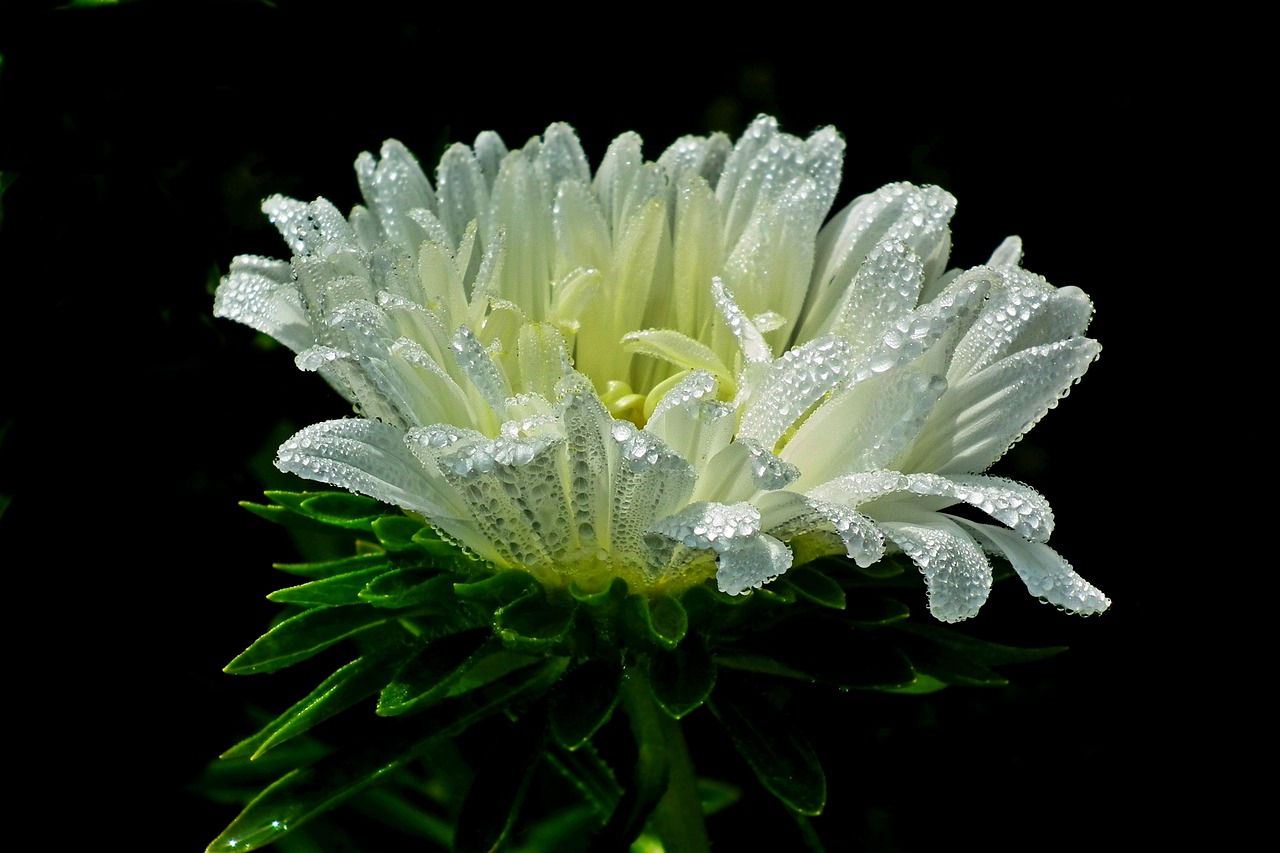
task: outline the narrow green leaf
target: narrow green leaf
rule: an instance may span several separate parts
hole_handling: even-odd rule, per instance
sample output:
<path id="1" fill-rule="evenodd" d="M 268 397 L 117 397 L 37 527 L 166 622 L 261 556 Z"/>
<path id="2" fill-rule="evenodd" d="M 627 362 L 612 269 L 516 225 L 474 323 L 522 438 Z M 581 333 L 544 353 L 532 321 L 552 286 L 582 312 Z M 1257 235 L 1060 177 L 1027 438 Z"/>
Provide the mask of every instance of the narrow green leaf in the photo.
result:
<path id="1" fill-rule="evenodd" d="M 447 696 L 455 696 L 484 687 L 492 682 L 506 677 L 509 673 L 544 661 L 547 656 L 522 654 L 503 647 L 498 640 L 483 649 L 470 661 L 462 669 L 461 677 L 452 683 L 447 692 Z M 566 662 L 568 658 L 557 658 Z"/>
<path id="2" fill-rule="evenodd" d="M 295 575 L 317 579 L 321 579 L 377 566 L 391 568 L 392 564 L 384 553 L 369 553 L 332 560 L 303 563 L 285 564 L 280 563 L 274 564 L 274 568 Z"/>
<path id="3" fill-rule="evenodd" d="M 933 693 L 946 688 L 948 684 L 938 679 L 923 673 L 917 673 L 917 677 L 910 683 L 899 687 L 891 687 L 879 688 L 883 692 L 908 695 L 923 695 Z"/>
<path id="4" fill-rule="evenodd" d="M 841 610 L 846 607 L 846 596 L 842 587 L 824 573 L 807 565 L 787 572 L 781 579 L 792 587 L 799 597 L 824 607 Z"/>
<path id="5" fill-rule="evenodd" d="M 487 629 L 478 628 L 439 638 L 400 665 L 392 680 L 382 689 L 377 706 L 377 714 L 385 716 L 394 716 L 435 704 L 444 699 L 451 684 L 460 678 L 467 664 L 489 643 L 490 633 Z"/>
<path id="6" fill-rule="evenodd" d="M 385 564 L 333 576 L 291 587 L 284 588 L 273 592 L 266 597 L 276 603 L 309 606 L 327 605 L 331 606 L 357 604 L 361 603 L 361 593 L 369 583 L 389 570 L 389 566 Z"/>
<path id="7" fill-rule="evenodd" d="M 208 847 L 206 853 L 245 853 L 279 840 L 283 835 L 336 806 L 404 765 L 437 741 L 455 736 L 480 720 L 499 712 L 517 701 L 541 695 L 563 670 L 564 660 L 550 660 L 537 667 L 530 667 L 484 689 L 455 698 L 411 718 L 405 725 L 382 730 L 386 735 L 363 746 L 353 753 L 341 752 L 321 759 L 313 765 L 290 772 L 260 793 Z"/>
<path id="8" fill-rule="evenodd" d="M 814 816 L 820 814 L 825 806 L 826 792 L 825 775 L 816 754 L 783 713 L 775 707 L 758 691 L 745 684 L 735 684 L 731 690 L 726 683 L 722 685 L 708 705 L 727 731 L 737 750 L 751 768 L 764 787 L 790 809 L 803 815 Z"/>
<path id="9" fill-rule="evenodd" d="M 478 767 L 458 817 L 454 835 L 453 853 L 485 853 L 499 849 L 509 834 L 547 739 L 547 718 L 544 704 L 540 703 L 531 709 L 511 728 L 492 739 Z"/>
<path id="10" fill-rule="evenodd" d="M 716 661 L 731 668 L 823 682 L 840 688 L 873 689 L 906 686 L 914 681 L 915 673 L 908 660 L 893 642 L 889 642 L 879 632 L 863 631 L 836 614 L 823 613 L 786 619 L 769 629 L 751 634 L 732 644 L 727 644 L 717 649 Z"/>
<path id="11" fill-rule="evenodd" d="M 653 696 L 658 705 L 672 718 L 679 719 L 703 704 L 711 693 L 716 681 L 716 666 L 700 635 L 692 635 L 672 651 L 656 653 L 649 657 L 648 676 Z"/>
<path id="12" fill-rule="evenodd" d="M 226 751 L 221 757 L 225 759 L 248 755 L 255 759 L 273 747 L 303 733 L 319 723 L 377 693 L 390 677 L 396 662 L 384 655 L 364 655 L 347 664 L 328 677 L 314 690 L 275 719 L 256 734 Z"/>
<path id="13" fill-rule="evenodd" d="M 262 636 L 224 668 L 225 673 L 242 674 L 276 671 L 308 658 L 345 639 L 395 619 L 394 613 L 362 605 L 349 606 L 316 607 L 282 621 Z"/>
<path id="14" fill-rule="evenodd" d="M 894 627 L 899 630 L 929 639 L 943 647 L 952 650 L 985 666 L 996 666 L 1039 661 L 1066 651 L 1066 647 L 1018 647 L 982 640 L 940 625 L 907 622 Z"/>
<path id="15" fill-rule="evenodd" d="M 362 792 L 350 802 L 351 808 L 384 825 L 389 826 L 407 834 L 418 836 L 446 849 L 451 846 L 453 835 L 452 822 L 427 810 L 389 785 L 384 788 L 374 787 Z"/>
<path id="16" fill-rule="evenodd" d="M 549 749 L 546 754 L 549 764 L 576 788 L 588 803 L 602 824 L 619 804 L 624 792 L 612 770 L 589 742 L 572 751 L 561 749 Z"/>
<path id="17" fill-rule="evenodd" d="M 894 598 L 864 590 L 859 590 L 847 599 L 845 612 L 850 622 L 862 627 L 871 627 L 906 621 L 910 615 L 910 609 L 906 605 Z"/>
<path id="18" fill-rule="evenodd" d="M 997 672 L 981 664 L 961 651 L 939 642 L 934 638 L 904 631 L 895 633 L 894 642 L 902 651 L 918 673 L 932 677 L 948 685 L 999 687 L 1007 685 L 1009 681 Z"/>
<path id="19" fill-rule="evenodd" d="M 571 751 L 582 747 L 611 716 L 619 700 L 622 672 L 621 665 L 606 660 L 590 660 L 569 671 L 555 686 L 550 702 L 550 718 L 552 733 L 559 744 Z"/>

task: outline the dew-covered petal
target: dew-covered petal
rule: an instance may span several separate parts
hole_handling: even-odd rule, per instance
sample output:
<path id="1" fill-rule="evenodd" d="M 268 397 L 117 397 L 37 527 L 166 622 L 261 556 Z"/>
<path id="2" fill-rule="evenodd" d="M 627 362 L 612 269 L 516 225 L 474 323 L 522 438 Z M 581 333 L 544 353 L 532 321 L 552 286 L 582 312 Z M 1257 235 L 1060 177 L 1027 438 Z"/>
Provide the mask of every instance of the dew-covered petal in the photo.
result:
<path id="1" fill-rule="evenodd" d="M 1045 544 L 1028 541 L 1014 532 L 997 527 L 960 520 L 984 546 L 994 553 L 1004 554 L 1032 595 L 1065 611 L 1081 615 L 1093 615 L 1106 611 L 1112 602 L 1102 592 L 1079 576 L 1065 559 Z"/>
<path id="2" fill-rule="evenodd" d="M 917 495 L 936 496 L 949 501 L 960 501 L 975 507 L 1011 528 L 1023 538 L 1039 542 L 1047 542 L 1053 530 L 1054 518 L 1048 500 L 1028 486 L 1010 479 L 977 475 L 953 475 L 949 478 L 934 474 L 918 473 L 907 476 L 905 490 Z"/>
<path id="3" fill-rule="evenodd" d="M 658 402 L 644 429 L 661 438 L 669 447 L 688 461 L 697 469 L 701 470 L 711 456 L 729 444 L 733 437 L 736 418 L 732 407 L 715 399 L 717 386 L 713 376 L 704 372 L 693 372 L 675 384 Z"/>
<path id="4" fill-rule="evenodd" d="M 948 388 L 909 449 L 892 467 L 905 471 L 930 471 L 943 474 L 981 472 L 995 462 L 1056 404 L 1082 376 L 1101 349 L 1092 339 L 1076 338 L 1015 353 Z"/>
<path id="5" fill-rule="evenodd" d="M 313 255 L 322 259 L 340 251 L 359 251 L 359 243 L 355 233 L 347 220 L 335 206 L 323 197 L 309 203 L 304 203 L 276 194 L 263 201 L 262 210 L 281 234 L 295 255 L 304 256 Z"/>
<path id="6" fill-rule="evenodd" d="M 375 214 L 388 240 L 416 249 L 408 237 L 420 229 L 410 216 L 412 210 L 421 209 L 434 214 L 437 208 L 435 193 L 416 159 L 398 140 L 391 139 L 384 142 L 376 160 L 370 152 L 363 152 L 356 160 L 356 171 L 361 192 L 369 210 Z"/>
<path id="7" fill-rule="evenodd" d="M 713 300 L 724 321 L 736 339 L 743 356 L 748 363 L 763 364 L 769 362 L 772 357 L 772 353 L 761 332 L 738 304 L 721 279 L 717 277 L 712 280 Z"/>
<path id="8" fill-rule="evenodd" d="M 627 333 L 621 340 L 622 347 L 628 352 L 645 355 L 664 361 L 681 369 L 698 371 L 711 375 L 732 386 L 734 375 L 714 351 L 701 342 L 676 331 L 668 329 L 649 329 Z"/>
<path id="9" fill-rule="evenodd" d="M 658 162 L 672 178 L 673 184 L 678 185 L 689 177 L 698 177 L 714 188 L 733 145 L 726 134 L 718 132 L 706 136 L 683 136 L 673 143 L 658 157 Z"/>
<path id="10" fill-rule="evenodd" d="M 999 273 L 1002 282 L 992 289 L 991 294 L 972 327 L 957 347 L 948 372 L 948 380 L 955 381 L 973 374 L 1011 353 L 1082 335 L 1093 314 L 1092 301 L 1076 287 L 1055 288 L 1041 277 L 1019 269 L 1005 269 Z"/>
<path id="11" fill-rule="evenodd" d="M 499 436 L 491 439 L 476 433 L 457 433 L 457 439 L 445 444 L 431 431 L 415 431 L 409 435 L 421 452 L 431 457 L 445 479 L 468 505 L 477 526 L 503 557 L 503 564 L 530 567 L 552 565 L 556 555 L 572 549 L 575 543 L 569 541 L 573 533 L 562 470 L 564 436 L 556 419 L 536 418 L 522 423 L 508 422 Z"/>
<path id="12" fill-rule="evenodd" d="M 310 319 L 303 307 L 290 264 L 255 256 L 243 255 L 233 259 L 228 274 L 222 278 L 214 299 L 214 315 L 239 322 L 274 338 L 295 352 L 300 352 L 315 342 Z"/>
<path id="13" fill-rule="evenodd" d="M 317 423 L 298 432 L 278 448 L 275 464 L 282 471 L 356 492 L 434 518 L 449 517 L 448 500 L 441 500 L 439 485 L 422 466 L 405 444 L 403 431 L 389 425 L 365 419 L 342 419 Z"/>
<path id="14" fill-rule="evenodd" d="M 452 345 L 457 363 L 495 413 L 504 414 L 506 399 L 513 394 L 507 376 L 500 371 L 475 335 L 467 327 L 460 327 L 455 334 Z"/>
<path id="15" fill-rule="evenodd" d="M 900 370 L 873 377 L 834 394 L 801 424 L 780 453 L 783 458 L 799 467 L 803 474 L 796 486 L 801 492 L 847 473 L 891 467 L 887 464 L 914 440 L 931 410 L 943 394 L 947 386 L 939 376 Z"/>
<path id="16" fill-rule="evenodd" d="M 908 368 L 914 372 L 945 376 L 952 352 L 976 317 L 985 297 L 990 283 L 987 277 L 971 270 L 952 278 L 936 299 L 897 316 L 869 340 L 864 339 L 865 349 L 855 355 L 849 383 L 854 384 L 899 368 Z"/>
<path id="17" fill-rule="evenodd" d="M 784 543 L 769 535 L 761 535 L 719 555 L 717 574 L 717 587 L 721 592 L 731 595 L 738 595 L 763 586 L 786 572 L 792 565 L 794 558 L 792 552 Z"/>
<path id="18" fill-rule="evenodd" d="M 750 438 L 740 438 L 717 451 L 700 469 L 699 479 L 694 494 L 694 499 L 726 502 L 746 500 L 760 492 L 781 489 L 793 483 L 801 473 L 796 467 L 778 457 L 769 448 Z"/>
<path id="19" fill-rule="evenodd" d="M 745 408 L 738 431 L 739 436 L 753 439 L 766 447 L 774 448 L 794 425 L 825 397 L 837 389 L 849 372 L 847 344 L 836 338 L 822 338 L 788 351 L 769 365 L 753 383 L 750 399 Z"/>
<path id="20" fill-rule="evenodd" d="M 609 496 L 611 501 L 610 536 L 613 554 L 636 558 L 648 552 L 643 539 L 646 532 L 658 519 L 671 514 L 686 504 L 693 490 L 697 474 L 691 465 L 656 436 L 637 429 L 627 421 L 614 421 L 610 433 L 613 443 L 610 462 L 611 488 Z"/>
<path id="21" fill-rule="evenodd" d="M 777 538 L 760 533 L 760 513 L 749 503 L 728 504 L 704 502 L 692 504 L 680 512 L 659 521 L 650 528 L 649 536 L 667 539 L 693 551 L 711 551 L 718 555 L 717 584 L 719 591 L 736 596 L 770 582 L 791 567 L 793 560 L 791 550 Z"/>
<path id="22" fill-rule="evenodd" d="M 814 268 L 809 291 L 797 329 L 796 341 L 815 338 L 826 325 L 847 288 L 853 283 L 865 259 L 879 243 L 887 239 L 900 241 L 921 260 L 923 271 L 922 299 L 933 298 L 928 285 L 940 275 L 950 250 L 949 221 L 955 210 L 955 199 L 937 186 L 918 187 L 898 182 L 858 197 L 826 223 L 817 236 Z"/>
<path id="23" fill-rule="evenodd" d="M 991 566 L 982 551 L 956 523 L 937 513 L 911 513 L 912 520 L 883 520 L 878 523 L 885 536 L 916 564 L 925 578 L 930 613 L 943 622 L 957 622 L 974 616 L 988 597 L 992 581 Z"/>
<path id="24" fill-rule="evenodd" d="M 826 501 L 789 491 L 774 491 L 754 498 L 754 503 L 760 509 L 762 529 L 779 539 L 788 541 L 796 537 L 824 534 L 831 536 L 848 557 L 864 568 L 878 561 L 884 554 L 884 537 L 872 519 L 846 505 Z"/>
<path id="25" fill-rule="evenodd" d="M 492 235 L 492 226 L 489 214 L 490 182 L 483 173 L 481 163 L 472 149 L 460 143 L 455 143 L 447 149 L 438 166 L 436 179 L 439 219 L 448 232 L 455 247 L 459 245 L 469 224 L 476 220 L 480 236 L 487 243 Z"/>

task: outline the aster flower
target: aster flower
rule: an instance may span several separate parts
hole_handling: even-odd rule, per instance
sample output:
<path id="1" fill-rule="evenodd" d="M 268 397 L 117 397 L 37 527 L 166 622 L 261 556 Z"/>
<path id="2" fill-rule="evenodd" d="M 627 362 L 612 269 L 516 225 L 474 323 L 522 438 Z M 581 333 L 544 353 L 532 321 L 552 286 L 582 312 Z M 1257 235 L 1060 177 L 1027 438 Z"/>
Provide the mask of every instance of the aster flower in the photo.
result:
<path id="1" fill-rule="evenodd" d="M 402 508 L 495 570 L 521 569 L 546 588 L 598 592 L 620 577 L 631 592 L 656 598 L 712 582 L 730 596 L 761 588 L 799 565 L 834 553 L 864 568 L 898 551 L 920 568 L 933 616 L 950 623 L 976 615 L 992 587 L 992 554 L 1008 561 L 1034 597 L 1085 616 L 1104 611 L 1110 602 L 1047 544 L 1055 520 L 1046 499 L 1025 484 L 983 474 L 1078 382 L 1100 349 L 1085 333 L 1093 305 L 1077 287 L 1056 287 L 1021 267 L 1021 241 L 1011 236 L 982 267 L 947 269 L 954 199 L 940 188 L 893 184 L 859 197 L 827 220 L 839 185 L 845 141 L 830 127 L 801 140 L 760 116 L 735 143 L 722 134 L 682 138 L 649 162 L 635 133 L 614 140 L 594 174 L 573 129 L 560 123 L 513 151 L 493 132 L 446 151 L 431 182 L 407 148 L 392 139 L 354 164 L 364 202 L 345 217 L 329 202 L 270 197 L 263 207 L 294 253 L 291 262 L 239 256 L 216 292 L 215 314 L 252 326 L 294 350 L 299 368 L 320 373 L 360 415 L 307 426 L 279 448 L 278 468 Z"/>

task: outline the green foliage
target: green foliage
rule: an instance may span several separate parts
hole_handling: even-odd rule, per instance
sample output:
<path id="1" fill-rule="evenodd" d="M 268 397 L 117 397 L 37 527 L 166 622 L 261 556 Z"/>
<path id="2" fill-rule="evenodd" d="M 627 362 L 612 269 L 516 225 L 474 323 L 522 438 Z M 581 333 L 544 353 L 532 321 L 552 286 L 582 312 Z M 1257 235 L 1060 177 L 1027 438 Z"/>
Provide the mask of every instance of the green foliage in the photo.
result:
<path id="1" fill-rule="evenodd" d="M 995 667 L 1041 659 L 1060 649 L 1022 649 L 980 641 L 933 622 L 913 620 L 911 603 L 922 600 L 920 578 L 893 557 L 864 572 L 841 560 L 818 560 L 749 595 L 729 596 L 702 585 L 675 596 L 634 595 L 620 579 L 604 590 L 546 589 L 530 574 L 518 570 L 494 571 L 448 543 L 422 520 L 361 496 L 335 492 L 268 492 L 269 503 L 244 506 L 301 537 L 322 537 L 339 556 L 275 566 L 298 581 L 267 596 L 287 609 L 271 628 L 226 666 L 228 674 L 266 673 L 337 655 L 337 666 L 316 688 L 224 753 L 206 775 L 208 793 L 244 803 L 243 811 L 210 846 L 210 851 L 254 851 L 293 833 L 326 837 L 331 811 L 352 807 L 438 849 L 530 853 L 628 847 L 655 825 L 675 827 L 664 792 L 679 779 L 678 756 L 686 754 L 678 722 L 706 705 L 762 786 L 793 814 L 808 846 L 813 832 L 804 819 L 822 812 L 827 792 L 818 754 L 800 733 L 787 684 L 890 693 L 929 693 L 951 685 L 998 686 L 1006 683 Z M 684 788 L 704 814 L 734 802 L 738 790 L 702 779 Z M 631 761 L 596 749 L 621 715 L 627 717 L 636 748 Z M 525 801 L 559 791 L 556 808 L 528 808 Z"/>

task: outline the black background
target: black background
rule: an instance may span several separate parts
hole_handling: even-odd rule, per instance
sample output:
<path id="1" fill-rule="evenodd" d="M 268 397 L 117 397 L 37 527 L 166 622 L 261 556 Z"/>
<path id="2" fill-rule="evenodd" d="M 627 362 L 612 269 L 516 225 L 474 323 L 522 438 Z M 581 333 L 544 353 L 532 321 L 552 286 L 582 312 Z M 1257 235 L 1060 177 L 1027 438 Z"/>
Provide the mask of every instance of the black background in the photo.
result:
<path id="1" fill-rule="evenodd" d="M 796 724 L 823 745 L 831 793 L 827 814 L 814 823 L 832 850 L 916 851 L 954 843 L 997 849 L 1053 849 L 1101 838 L 1147 843 L 1177 827 L 1177 777 L 1195 740 L 1186 727 L 1188 689 L 1164 674 L 1187 637 L 1165 618 L 1181 567 L 1150 543 L 1171 534 L 1154 520 L 1164 496 L 1150 477 L 1174 419 L 1162 413 L 1172 363 L 1153 296 L 1170 274 L 1159 224 L 1171 211 L 1157 193 L 1178 162 L 1171 148 L 1188 116 L 1172 66 L 1138 49 L 1146 34 L 1071 25 L 1000 39 L 979 20 L 965 36 L 922 13 L 842 22 L 811 9 L 793 30 L 727 7 L 705 21 L 682 9 L 446 8 L 361 2 L 328 17 L 305 3 L 143 3 L 29 14 L 0 29 L 0 170 L 17 177 L 1 199 L 6 432 L 0 483 L 13 500 L 1 521 L 11 605 L 10 647 L 22 687 L 10 700 L 41 735 L 26 772 L 32 805 L 87 818 L 42 824 L 51 840 L 86 828 L 101 841 L 157 850 L 198 851 L 235 813 L 188 790 L 207 761 L 249 731 L 245 702 L 278 711 L 310 685 L 222 675 L 221 667 L 259 634 L 276 609 L 262 598 L 282 582 L 269 563 L 294 556 L 282 533 L 236 506 L 285 481 L 267 463 L 283 432 L 348 412 L 315 376 L 298 373 L 288 352 L 256 346 L 252 331 L 211 317 L 212 288 L 235 254 L 286 255 L 283 244 L 257 208 L 266 195 L 325 196 L 345 210 L 358 201 L 352 161 L 396 136 L 431 170 L 445 145 L 494 129 L 514 148 L 556 120 L 575 125 L 593 166 L 619 132 L 639 131 L 652 158 L 681 134 L 724 130 L 735 136 L 761 111 L 798 136 L 833 124 L 849 142 L 839 205 L 890 180 L 940 184 L 957 196 L 953 265 L 981 264 L 1008 233 L 1023 237 L 1028 268 L 1093 296 L 1102 356 L 1079 385 L 996 470 L 1037 487 L 1056 509 L 1055 548 L 1115 601 L 1108 615 L 1083 621 L 1034 602 L 1014 585 L 1002 585 L 970 629 L 991 640 L 1072 647 L 1058 658 L 1007 670 L 1013 684 L 997 690 L 949 690 L 926 699 L 845 694 L 824 700 Z M 781 809 L 755 796 L 710 824 L 718 849 L 734 850 L 775 833 L 780 851 L 799 844 Z M 694 749 L 742 773 L 700 714 L 690 718 Z"/>

